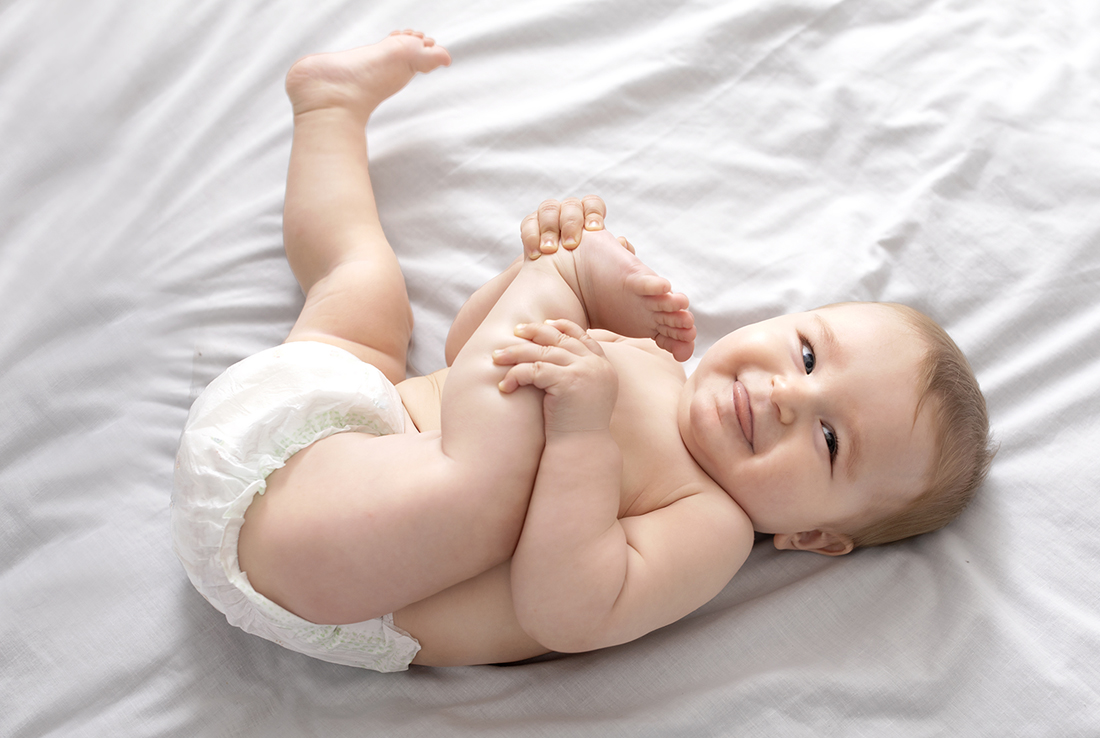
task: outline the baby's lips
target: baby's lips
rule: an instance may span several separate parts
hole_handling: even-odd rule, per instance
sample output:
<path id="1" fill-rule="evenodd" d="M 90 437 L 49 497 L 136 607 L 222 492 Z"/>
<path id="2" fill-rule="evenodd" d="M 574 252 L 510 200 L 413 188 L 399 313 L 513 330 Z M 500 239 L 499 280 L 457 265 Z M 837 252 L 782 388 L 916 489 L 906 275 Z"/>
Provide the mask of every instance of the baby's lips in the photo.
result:
<path id="1" fill-rule="evenodd" d="M 739 381 L 734 382 L 733 397 L 735 412 L 740 426 L 744 436 L 749 446 L 754 448 L 753 439 L 754 435 L 753 420 L 750 398 L 747 388 Z"/>

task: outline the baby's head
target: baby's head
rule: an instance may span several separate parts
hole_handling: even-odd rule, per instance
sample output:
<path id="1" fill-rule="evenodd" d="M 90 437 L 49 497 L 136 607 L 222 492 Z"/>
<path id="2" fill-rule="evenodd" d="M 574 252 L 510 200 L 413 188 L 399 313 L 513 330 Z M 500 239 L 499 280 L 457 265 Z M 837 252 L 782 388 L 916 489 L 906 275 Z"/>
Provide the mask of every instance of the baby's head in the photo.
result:
<path id="1" fill-rule="evenodd" d="M 752 324 L 725 336 L 708 351 L 686 384 L 679 415 L 681 435 L 698 464 L 745 510 L 758 532 L 775 534 L 775 546 L 837 555 L 856 547 L 882 544 L 939 528 L 961 513 L 985 475 L 992 457 L 984 399 L 967 361 L 947 334 L 929 318 L 905 306 L 875 303 L 847 303 Z"/>
<path id="2" fill-rule="evenodd" d="M 851 531 L 855 547 L 881 545 L 939 529 L 955 519 L 970 502 L 987 473 L 997 449 L 991 441 L 986 404 L 973 371 L 962 352 L 943 328 L 926 315 L 905 305 L 889 303 L 883 305 L 896 311 L 924 343 L 925 353 L 920 369 L 920 412 L 930 412 L 935 433 L 935 443 L 933 461 L 922 491 L 902 509 Z"/>

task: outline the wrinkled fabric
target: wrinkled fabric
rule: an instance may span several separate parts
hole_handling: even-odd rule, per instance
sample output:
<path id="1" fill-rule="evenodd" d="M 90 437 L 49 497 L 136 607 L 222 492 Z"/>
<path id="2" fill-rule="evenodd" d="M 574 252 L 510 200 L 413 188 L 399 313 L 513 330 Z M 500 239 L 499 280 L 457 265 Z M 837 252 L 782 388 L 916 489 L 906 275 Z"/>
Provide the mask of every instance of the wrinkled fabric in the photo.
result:
<path id="1" fill-rule="evenodd" d="M 0 736 L 628 736 L 1092 736 L 1100 722 L 1100 505 L 1100 300 L 1100 6 L 1093 0 L 819 0 L 508 2 L 493 0 L 159 2 L 11 0 L 0 5 L 0 616 Z M 422 27 L 451 50 L 454 64 L 412 81 L 370 118 L 370 168 L 383 226 L 402 263 L 416 320 L 408 370 L 415 375 L 442 368 L 445 335 L 462 301 L 521 254 L 518 224 L 543 198 L 598 193 L 608 202 L 607 227 L 691 299 L 703 349 L 740 324 L 852 298 L 905 301 L 939 319 L 966 352 L 985 391 L 1000 449 L 985 487 L 957 523 L 922 539 L 833 559 L 757 545 L 742 571 L 716 599 L 683 621 L 619 648 L 514 667 L 422 668 L 384 675 L 308 659 L 234 628 L 195 591 L 171 549 L 170 501 L 174 459 L 191 402 L 231 364 L 285 340 L 303 301 L 282 249 L 281 217 L 293 123 L 282 80 L 296 57 L 366 43 L 401 27 Z"/>

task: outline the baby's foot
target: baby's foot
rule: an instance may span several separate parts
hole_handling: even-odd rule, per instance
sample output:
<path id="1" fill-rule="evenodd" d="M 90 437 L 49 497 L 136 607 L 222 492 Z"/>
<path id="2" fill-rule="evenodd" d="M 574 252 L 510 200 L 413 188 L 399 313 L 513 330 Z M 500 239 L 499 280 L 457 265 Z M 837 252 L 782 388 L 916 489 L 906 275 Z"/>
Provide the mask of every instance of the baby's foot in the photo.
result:
<path id="1" fill-rule="evenodd" d="M 688 360 L 693 352 L 696 333 L 693 316 L 688 310 L 688 297 L 679 293 L 672 293 L 670 283 L 655 273 L 623 246 L 609 232 L 605 231 L 583 231 L 581 245 L 573 251 L 560 251 L 553 256 L 563 275 L 580 299 L 592 328 L 601 328 L 629 337 L 650 338 L 680 361 Z M 570 258 L 575 266 L 575 281 L 568 267 Z"/>
<path id="2" fill-rule="evenodd" d="M 414 31 L 396 31 L 379 43 L 339 52 L 311 55 L 301 59 L 292 66 L 286 77 L 286 88 L 296 116 L 318 109 L 339 107 L 349 110 L 365 121 L 378 104 L 404 87 L 417 72 L 429 72 L 439 66 L 450 64 L 450 55 L 443 47 L 435 45 L 434 40 Z"/>

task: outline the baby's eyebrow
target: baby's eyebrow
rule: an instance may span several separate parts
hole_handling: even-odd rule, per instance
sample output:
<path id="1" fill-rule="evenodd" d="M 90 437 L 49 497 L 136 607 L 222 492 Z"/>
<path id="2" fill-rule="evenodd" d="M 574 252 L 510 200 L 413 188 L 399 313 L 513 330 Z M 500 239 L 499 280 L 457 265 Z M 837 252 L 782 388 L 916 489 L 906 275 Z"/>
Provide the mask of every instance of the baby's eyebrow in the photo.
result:
<path id="1" fill-rule="evenodd" d="M 814 313 L 814 318 L 820 331 L 823 341 L 827 350 L 832 354 L 840 352 L 841 348 L 836 335 L 826 320 L 818 313 Z"/>
<path id="2" fill-rule="evenodd" d="M 860 457 L 861 443 L 861 434 L 854 419 L 850 415 L 847 419 L 846 432 L 839 445 L 841 452 L 846 457 L 845 466 L 845 471 L 849 480 L 855 480 Z M 829 324 L 819 313 L 815 313 L 814 318 L 820 332 L 823 344 L 826 349 L 826 358 L 830 357 L 839 362 L 844 353 L 839 340 Z"/>
<path id="3" fill-rule="evenodd" d="M 855 480 L 857 471 L 857 465 L 859 461 L 861 442 L 861 436 L 854 422 L 849 421 L 848 430 L 843 447 L 847 454 L 845 467 L 846 473 L 849 480 Z"/>

